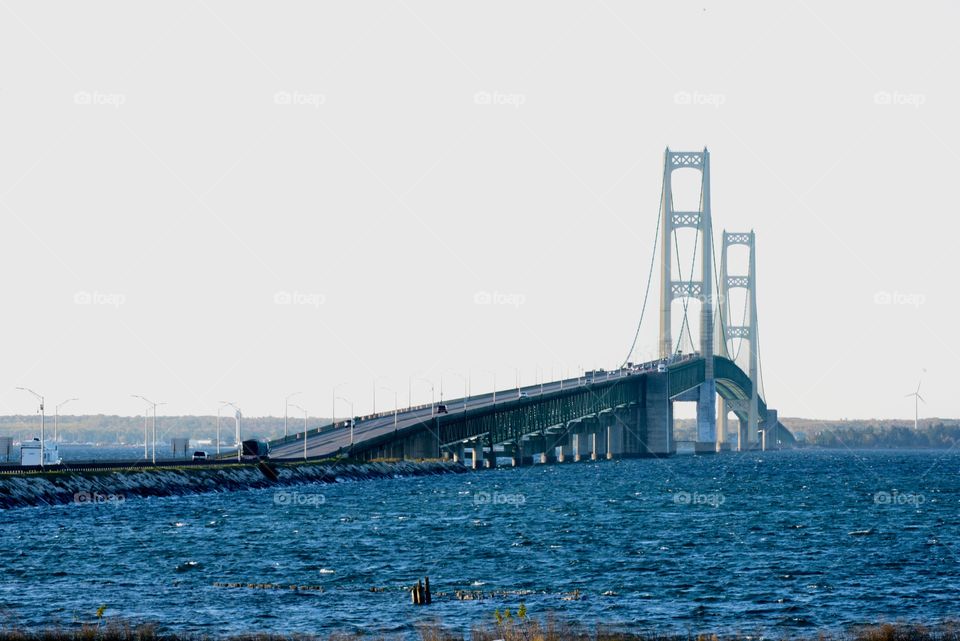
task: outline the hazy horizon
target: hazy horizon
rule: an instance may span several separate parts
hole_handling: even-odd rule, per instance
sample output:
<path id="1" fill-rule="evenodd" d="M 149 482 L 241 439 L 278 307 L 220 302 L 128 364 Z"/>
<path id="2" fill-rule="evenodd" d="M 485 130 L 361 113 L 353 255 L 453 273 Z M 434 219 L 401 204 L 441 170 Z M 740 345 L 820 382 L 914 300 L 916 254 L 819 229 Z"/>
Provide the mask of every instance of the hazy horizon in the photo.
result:
<path id="1" fill-rule="evenodd" d="M 136 416 L 145 406 L 132 393 L 165 403 L 158 415 L 213 415 L 220 401 L 235 401 L 247 416 L 281 415 L 287 394 L 314 416 L 330 416 L 332 389 L 339 383 L 336 415 L 369 413 L 376 385 L 379 409 L 406 404 L 410 377 L 413 403 L 429 403 L 432 391 L 460 397 L 468 371 L 473 393 L 511 386 L 518 370 L 524 384 L 584 368 L 616 367 L 626 356 L 639 316 L 651 256 L 665 147 L 711 151 L 714 232 L 756 229 L 761 347 L 766 400 L 784 416 L 889 418 L 913 415 L 912 392 L 923 375 L 921 415 L 960 415 L 951 385 L 959 345 L 953 326 L 959 303 L 948 262 L 954 241 L 950 171 L 960 162 L 960 134 L 955 115 L 959 89 L 931 60 L 956 60 L 958 4 L 687 3 L 648 6 L 616 1 L 450 7 L 428 2 L 243 7 L 218 1 L 137 8 L 120 3 L 58 5 L 56 21 L 42 4 L 9 3 L 0 26 L 0 53 L 15 63 L 0 68 L 0 104 L 5 153 L 0 156 L 0 258 L 8 307 L 0 384 L 0 413 L 29 414 L 37 404 L 19 385 L 46 395 L 48 415 L 64 399 L 79 397 L 62 411 Z M 635 358 L 650 357 L 656 349 L 656 276 Z"/>

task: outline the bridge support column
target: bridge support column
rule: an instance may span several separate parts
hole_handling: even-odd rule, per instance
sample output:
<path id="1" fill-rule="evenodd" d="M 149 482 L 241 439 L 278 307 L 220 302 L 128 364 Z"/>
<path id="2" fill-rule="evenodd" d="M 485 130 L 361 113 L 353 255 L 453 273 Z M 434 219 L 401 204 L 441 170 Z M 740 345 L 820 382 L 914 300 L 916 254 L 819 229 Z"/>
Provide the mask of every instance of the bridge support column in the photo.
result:
<path id="1" fill-rule="evenodd" d="M 483 465 L 483 446 L 482 441 L 478 441 L 472 445 L 472 457 L 471 468 L 475 470 L 480 469 Z"/>
<path id="2" fill-rule="evenodd" d="M 695 454 L 716 454 L 716 380 L 708 379 L 699 386 L 699 397 L 697 403 L 697 440 L 695 444 Z"/>
<path id="3" fill-rule="evenodd" d="M 412 435 L 403 440 L 401 447 L 396 449 L 397 458 L 409 459 L 422 459 L 433 458 L 437 456 L 436 445 L 436 440 L 433 434 L 428 431 L 424 431 Z"/>
<path id="4" fill-rule="evenodd" d="M 566 433 L 561 440 L 558 451 L 558 462 L 563 463 L 569 460 L 574 452 L 571 444 L 572 439 L 572 435 Z"/>
<path id="5" fill-rule="evenodd" d="M 729 451 L 731 445 L 728 441 L 729 423 L 727 402 L 721 395 L 717 400 L 717 452 Z"/>
<path id="6" fill-rule="evenodd" d="M 574 436 L 574 461 L 578 462 L 582 461 L 589 451 L 589 447 L 587 442 L 588 434 L 584 433 L 576 433 Z"/>
<path id="7" fill-rule="evenodd" d="M 624 432 L 624 425 L 623 420 L 619 413 L 614 415 L 614 420 L 606 429 L 606 458 L 609 460 L 622 457 L 624 450 L 623 446 Z"/>
<path id="8" fill-rule="evenodd" d="M 779 423 L 777 410 L 768 408 L 765 415 L 760 422 L 760 428 L 763 432 L 764 440 L 761 441 L 762 449 L 779 449 L 777 429 Z M 765 447 L 762 446 L 765 442 Z"/>
<path id="9" fill-rule="evenodd" d="M 645 454 L 659 456 L 669 456 L 675 453 L 675 446 L 673 436 L 673 404 L 670 398 L 668 373 L 652 373 L 645 376 L 645 389 L 643 415 L 645 426 Z"/>

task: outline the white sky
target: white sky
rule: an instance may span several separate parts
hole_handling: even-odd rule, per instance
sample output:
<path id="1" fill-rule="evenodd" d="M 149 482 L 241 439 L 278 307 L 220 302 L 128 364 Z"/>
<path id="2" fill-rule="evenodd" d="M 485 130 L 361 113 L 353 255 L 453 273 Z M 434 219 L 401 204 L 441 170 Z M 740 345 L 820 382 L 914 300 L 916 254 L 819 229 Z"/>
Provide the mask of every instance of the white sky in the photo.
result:
<path id="1" fill-rule="evenodd" d="M 784 415 L 816 417 L 912 417 L 911 393 L 924 367 L 924 415 L 957 416 L 958 290 L 955 283 L 956 177 L 960 162 L 956 68 L 960 6 L 952 2 L 677 2 L 656 4 L 628 2 L 294 2 L 42 3 L 6 0 L 0 6 L 0 281 L 5 310 L 0 347 L 0 413 L 30 413 L 35 402 L 15 386 L 33 387 L 54 403 L 77 395 L 70 412 L 136 414 L 144 409 L 133 393 L 167 401 L 163 414 L 214 413 L 220 399 L 237 401 L 247 415 L 282 414 L 284 396 L 293 391 L 313 415 L 329 415 L 332 385 L 361 412 L 370 410 L 374 376 L 406 402 L 409 375 L 444 381 L 446 395 L 460 395 L 469 368 L 474 392 L 511 385 L 517 366 L 525 383 L 542 370 L 617 365 L 626 353 L 638 318 L 652 245 L 664 149 L 711 149 L 714 227 L 757 231 L 760 323 L 767 400 Z M 648 354 L 656 348 L 656 289 L 639 345 Z M 430 400 L 428 385 L 415 381 L 414 403 Z M 393 406 L 393 393 L 381 389 L 380 407 Z"/>

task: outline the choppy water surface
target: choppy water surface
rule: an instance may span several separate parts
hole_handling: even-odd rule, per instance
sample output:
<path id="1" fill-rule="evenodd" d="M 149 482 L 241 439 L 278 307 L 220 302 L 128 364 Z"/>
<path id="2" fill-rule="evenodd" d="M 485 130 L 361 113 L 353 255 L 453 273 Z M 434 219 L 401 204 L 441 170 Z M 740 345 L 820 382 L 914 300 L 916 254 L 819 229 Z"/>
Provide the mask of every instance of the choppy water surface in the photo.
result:
<path id="1" fill-rule="evenodd" d="M 795 633 L 881 620 L 933 621 L 957 615 L 960 573 L 960 454 L 939 452 L 814 452 L 808 451 L 569 464 L 425 478 L 305 486 L 276 493 L 269 490 L 0 511 L 0 619 L 21 624 L 66 624 L 93 619 L 97 606 L 107 604 L 107 615 L 159 622 L 167 627 L 220 634 L 254 631 L 313 632 L 360 629 L 404 634 L 418 621 L 437 619 L 452 627 L 492 620 L 492 610 L 525 602 L 531 615 L 551 613 L 585 623 L 624 623 L 636 630 Z M 429 608 L 414 608 L 402 588 L 428 573 L 434 590 L 533 591 L 474 602 L 441 597 Z M 216 582 L 322 586 L 323 592 L 218 587 Z"/>

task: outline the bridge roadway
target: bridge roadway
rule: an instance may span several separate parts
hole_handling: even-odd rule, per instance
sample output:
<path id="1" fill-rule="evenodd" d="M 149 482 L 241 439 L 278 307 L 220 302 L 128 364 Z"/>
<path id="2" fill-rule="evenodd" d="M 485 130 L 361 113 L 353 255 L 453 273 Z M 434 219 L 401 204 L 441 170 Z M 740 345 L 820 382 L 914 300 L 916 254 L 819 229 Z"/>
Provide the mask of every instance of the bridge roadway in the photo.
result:
<path id="1" fill-rule="evenodd" d="M 357 444 L 423 423 L 433 416 L 433 406 L 428 405 L 397 412 L 396 427 L 393 412 L 384 412 L 372 417 L 357 419 L 353 432 L 353 443 Z M 495 392 L 496 401 L 517 400 L 522 392 L 532 399 L 540 395 L 584 385 L 592 381 L 601 381 L 640 375 L 645 372 L 656 371 L 657 361 L 637 365 L 635 369 L 621 369 L 598 373 L 593 378 L 583 377 L 566 379 L 517 388 Z M 349 452 L 351 444 L 351 431 L 344 420 L 332 428 L 328 426 L 309 430 L 306 458 L 321 458 Z M 271 443 L 270 459 L 291 460 L 304 458 L 303 439 L 298 434 Z M 480 409 L 494 406 L 494 392 L 470 397 L 466 401 L 466 410 Z M 465 411 L 465 402 L 462 398 L 441 401 L 450 415 Z"/>

